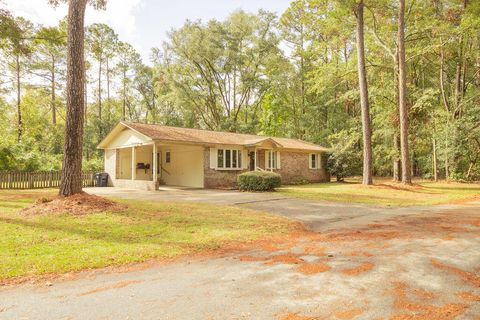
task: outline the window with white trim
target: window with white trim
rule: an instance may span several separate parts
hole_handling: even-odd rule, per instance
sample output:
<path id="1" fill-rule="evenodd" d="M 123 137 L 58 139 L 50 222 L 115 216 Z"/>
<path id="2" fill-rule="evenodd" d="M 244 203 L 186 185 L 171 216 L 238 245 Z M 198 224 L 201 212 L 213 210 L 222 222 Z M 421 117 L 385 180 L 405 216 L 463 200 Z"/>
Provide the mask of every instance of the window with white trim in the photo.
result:
<path id="1" fill-rule="evenodd" d="M 266 163 L 266 169 L 279 169 L 280 167 L 278 152 L 279 151 L 266 151 L 267 162 Z"/>
<path id="2" fill-rule="evenodd" d="M 309 168 L 312 169 L 320 169 L 321 163 L 321 159 L 320 154 L 310 154 L 309 157 Z"/>
<path id="3" fill-rule="evenodd" d="M 233 149 L 218 149 L 217 152 L 217 168 L 219 169 L 232 170 L 237 170 L 242 169 L 242 154 L 241 150 Z"/>

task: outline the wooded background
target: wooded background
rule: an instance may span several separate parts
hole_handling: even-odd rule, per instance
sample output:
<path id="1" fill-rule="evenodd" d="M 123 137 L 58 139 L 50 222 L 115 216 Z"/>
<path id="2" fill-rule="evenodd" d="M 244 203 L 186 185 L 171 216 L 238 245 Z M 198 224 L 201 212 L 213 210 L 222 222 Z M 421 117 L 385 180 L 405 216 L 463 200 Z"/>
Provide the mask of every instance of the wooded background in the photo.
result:
<path id="1" fill-rule="evenodd" d="M 332 173 L 341 177 L 362 174 L 362 127 L 355 36 L 356 16 L 349 0 L 304 0 L 292 2 L 288 10 L 279 16 L 263 10 L 255 14 L 235 10 L 225 21 L 186 21 L 181 28 L 171 31 L 162 46 L 151 50 L 150 61 L 144 61 L 131 45 L 121 40 L 112 28 L 104 24 L 93 24 L 86 27 L 87 76 L 85 109 L 84 170 L 102 170 L 104 157 L 95 147 L 118 121 L 122 120 L 300 138 L 332 148 L 329 164 Z M 407 97 L 410 125 L 409 139 L 412 171 L 415 176 L 433 178 L 436 169 L 439 176 L 459 180 L 479 180 L 480 173 L 480 2 L 463 0 L 408 0 L 405 11 L 405 30 Z M 65 119 L 66 21 L 52 28 L 38 25 L 0 9 L 0 170 L 57 170 L 61 168 Z M 398 63 L 397 23 L 398 0 L 365 1 L 365 54 L 372 126 L 373 170 L 375 175 L 392 176 L 399 162 Z"/>

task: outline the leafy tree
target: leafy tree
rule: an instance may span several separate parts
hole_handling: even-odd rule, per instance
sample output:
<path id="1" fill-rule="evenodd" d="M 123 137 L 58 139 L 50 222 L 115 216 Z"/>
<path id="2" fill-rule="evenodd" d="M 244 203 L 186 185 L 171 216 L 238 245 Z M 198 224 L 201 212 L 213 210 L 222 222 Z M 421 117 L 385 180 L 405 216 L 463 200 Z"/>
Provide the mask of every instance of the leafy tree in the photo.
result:
<path id="1" fill-rule="evenodd" d="M 39 76 L 50 83 L 51 104 L 52 124 L 57 125 L 57 110 L 59 106 L 57 102 L 57 96 L 56 92 L 59 87 L 59 83 L 58 78 L 64 76 L 65 62 L 66 36 L 66 32 L 64 27 L 41 27 L 36 33 L 34 42 L 35 44 L 35 61 L 33 67 L 38 70 Z"/>
<path id="2" fill-rule="evenodd" d="M 236 11 L 223 22 L 212 20 L 206 24 L 188 21 L 181 29 L 170 32 L 170 41 L 166 44 L 165 61 L 169 75 L 180 101 L 189 108 L 193 109 L 198 116 L 197 122 L 211 129 L 225 129 L 235 131 L 240 129 L 240 120 L 246 126 L 255 114 L 268 86 L 268 79 L 264 79 L 264 67 L 270 57 L 278 52 L 278 38 L 274 32 L 275 22 L 275 16 L 269 13 L 261 11 L 256 15 L 248 14 L 242 11 Z"/>
<path id="3" fill-rule="evenodd" d="M 23 84 L 23 80 L 26 75 L 28 70 L 27 64 L 32 51 L 31 35 L 33 31 L 33 26 L 31 22 L 20 17 L 14 19 L 4 15 L 7 24 L 4 28 L 14 31 L 9 36 L 4 38 L 1 45 L 5 58 L 5 63 L 4 67 L 9 73 L 10 81 L 15 89 L 16 93 L 17 125 L 17 140 L 20 144 L 23 132 L 22 107 L 21 94 Z"/>
<path id="4" fill-rule="evenodd" d="M 87 31 L 86 40 L 88 46 L 88 50 L 95 60 L 98 66 L 98 80 L 97 98 L 98 104 L 97 109 L 98 115 L 98 119 L 101 123 L 103 114 L 102 105 L 102 94 L 103 90 L 102 81 L 102 76 L 105 72 L 107 81 L 107 116 L 110 116 L 110 75 L 111 73 L 110 62 L 116 52 L 117 40 L 117 36 L 113 30 L 108 25 L 96 23 L 88 27 Z M 100 129 L 99 134 L 101 137 L 103 125 L 99 125 L 98 128 Z M 105 64 L 105 71 L 103 68 Z"/>
<path id="5" fill-rule="evenodd" d="M 123 42 L 118 42 L 118 57 L 119 61 L 116 67 L 118 72 L 121 76 L 121 92 L 120 92 L 122 103 L 122 121 L 127 119 L 127 110 L 128 108 L 129 119 L 132 119 L 133 111 L 133 107 L 131 99 L 131 88 L 134 74 L 136 66 L 140 64 L 141 60 L 140 55 L 136 51 L 130 44 Z"/>

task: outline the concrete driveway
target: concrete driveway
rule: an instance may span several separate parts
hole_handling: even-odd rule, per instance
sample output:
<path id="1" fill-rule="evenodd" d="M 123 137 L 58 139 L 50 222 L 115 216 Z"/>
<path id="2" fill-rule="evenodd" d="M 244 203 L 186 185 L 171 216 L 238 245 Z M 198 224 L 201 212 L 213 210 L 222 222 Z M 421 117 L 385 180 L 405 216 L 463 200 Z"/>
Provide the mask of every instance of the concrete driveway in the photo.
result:
<path id="1" fill-rule="evenodd" d="M 293 217 L 304 221 L 317 232 L 300 233 L 277 242 L 261 243 L 254 249 L 218 257 L 190 258 L 164 265 L 160 264 L 119 272 L 101 270 L 82 273 L 71 280 L 56 280 L 51 287 L 43 283 L 0 288 L 0 319 L 244 319 L 269 319 L 288 320 L 331 319 L 480 319 L 480 204 L 395 209 L 342 205 L 278 197 L 274 194 L 252 194 L 229 191 L 182 190 L 161 192 L 141 193 L 150 200 L 201 201 L 251 207 Z M 93 193 L 138 198 L 138 192 L 108 188 L 87 190 Z"/>
<path id="2" fill-rule="evenodd" d="M 351 227 L 361 226 L 383 220 L 389 217 L 431 212 L 456 208 L 456 205 L 421 206 L 415 207 L 391 208 L 361 204 L 347 204 L 335 202 L 318 201 L 288 197 L 274 192 L 270 193 L 263 193 L 241 192 L 233 190 L 194 189 L 190 188 L 165 187 L 160 191 L 143 191 L 134 189 L 116 188 L 85 188 L 86 192 L 102 196 L 141 200 L 156 201 L 204 202 L 213 204 L 241 206 L 285 216 L 303 222 L 310 230 L 319 232 L 341 228 L 347 225 Z"/>

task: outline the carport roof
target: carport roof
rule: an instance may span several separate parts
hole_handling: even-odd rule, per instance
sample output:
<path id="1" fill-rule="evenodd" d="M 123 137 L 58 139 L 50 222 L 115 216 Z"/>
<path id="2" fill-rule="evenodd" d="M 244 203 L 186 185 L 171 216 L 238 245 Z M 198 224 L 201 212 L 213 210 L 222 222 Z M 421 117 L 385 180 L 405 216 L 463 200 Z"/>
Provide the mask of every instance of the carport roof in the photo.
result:
<path id="1" fill-rule="evenodd" d="M 200 129 L 174 127 L 154 124 L 149 124 L 129 122 L 120 122 L 118 126 L 123 126 L 132 129 L 153 140 L 170 141 L 176 141 L 186 143 L 224 145 L 256 146 L 265 142 L 269 142 L 280 148 L 322 152 L 328 151 L 328 149 L 315 144 L 297 139 L 283 138 L 227 132 L 212 131 Z M 106 148 L 105 144 L 111 134 L 115 134 L 117 127 L 97 146 L 100 148 Z"/>

